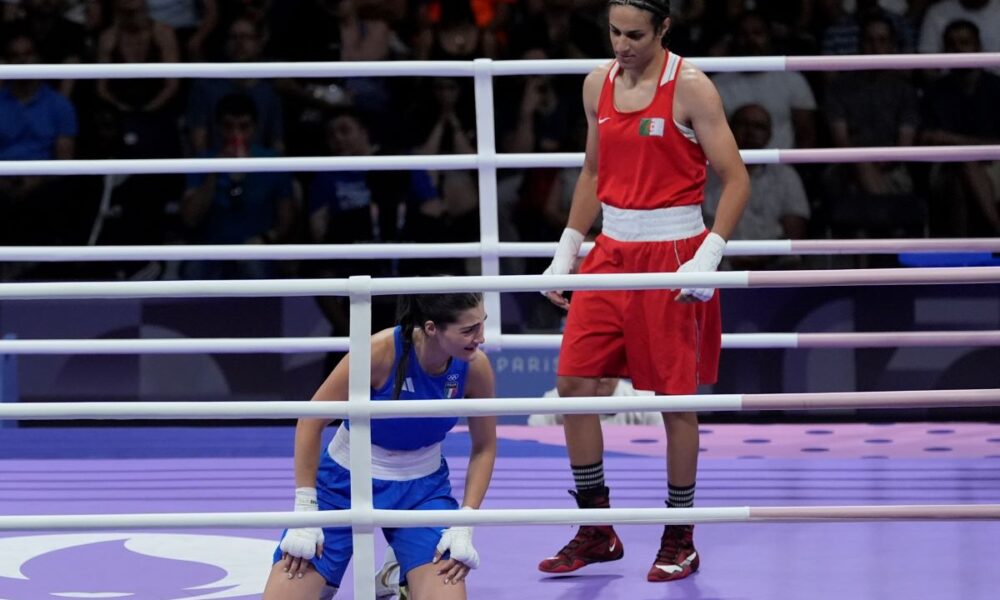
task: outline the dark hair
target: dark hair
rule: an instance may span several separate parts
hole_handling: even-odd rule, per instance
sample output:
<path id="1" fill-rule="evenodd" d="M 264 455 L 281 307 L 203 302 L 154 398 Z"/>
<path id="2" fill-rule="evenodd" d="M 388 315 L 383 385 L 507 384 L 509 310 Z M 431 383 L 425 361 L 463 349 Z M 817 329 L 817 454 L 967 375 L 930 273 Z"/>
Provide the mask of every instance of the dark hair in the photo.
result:
<path id="1" fill-rule="evenodd" d="M 356 108 L 352 106 L 341 106 L 329 110 L 326 114 L 326 123 L 328 124 L 339 118 L 348 118 L 355 121 L 362 128 L 367 132 L 371 132 L 368 120 L 364 114 Z"/>
<path id="2" fill-rule="evenodd" d="M 216 105 L 215 114 L 217 120 L 221 121 L 224 117 L 229 116 L 235 117 L 250 116 L 255 123 L 258 115 L 256 106 L 252 98 L 246 94 L 242 93 L 231 93 L 220 99 Z"/>
<path id="3" fill-rule="evenodd" d="M 424 322 L 431 321 L 442 327 L 455 322 L 462 312 L 479 306 L 483 301 L 483 295 L 479 293 L 454 293 L 448 294 L 406 295 L 399 297 L 397 303 L 397 323 L 401 326 L 402 354 L 397 363 L 394 381 L 393 399 L 398 399 L 403 385 L 408 357 L 411 351 L 413 331 L 418 327 L 423 327 Z"/>
<path id="4" fill-rule="evenodd" d="M 608 5 L 616 5 L 631 6 L 651 13 L 661 21 L 670 16 L 670 4 L 669 0 L 609 0 Z"/>
<path id="5" fill-rule="evenodd" d="M 256 36 L 261 37 L 263 34 L 261 24 L 248 16 L 238 16 L 229 23 L 226 29 L 226 33 L 228 36 L 235 25 L 242 22 L 250 24 L 253 28 Z"/>
<path id="6" fill-rule="evenodd" d="M 608 6 L 618 5 L 623 6 L 630 6 L 650 13 L 650 19 L 651 23 L 654 28 L 654 33 L 659 31 L 662 25 L 663 20 L 670 16 L 670 4 L 669 0 L 608 0 Z M 661 39 L 661 44 L 665 49 L 668 45 L 668 37 L 665 33 Z"/>
<path id="7" fill-rule="evenodd" d="M 767 32 L 770 34 L 772 30 L 772 25 L 765 14 L 761 11 L 757 9 L 750 9 L 742 12 L 736 19 L 736 26 L 738 30 L 746 22 L 754 20 L 760 21 L 764 26 Z"/>
<path id="8" fill-rule="evenodd" d="M 976 39 L 981 45 L 981 35 L 980 28 L 974 23 L 968 20 L 960 19 L 949 22 L 942 34 L 942 38 L 946 38 L 954 32 L 963 29 L 968 30 Z"/>
<path id="9" fill-rule="evenodd" d="M 897 39 L 896 27 L 892 20 L 885 14 L 881 12 L 876 12 L 878 13 L 870 14 L 862 19 L 859 30 L 863 34 L 867 32 L 868 28 L 874 25 L 881 24 L 886 27 L 890 35 L 891 40 L 894 44 Z"/>
<path id="10" fill-rule="evenodd" d="M 3 35 L 2 41 L 3 47 L 3 56 L 9 56 L 11 46 L 16 40 L 25 39 L 31 43 L 33 49 L 37 54 L 39 45 L 37 38 L 28 27 L 21 22 L 10 27 L 7 32 Z"/>

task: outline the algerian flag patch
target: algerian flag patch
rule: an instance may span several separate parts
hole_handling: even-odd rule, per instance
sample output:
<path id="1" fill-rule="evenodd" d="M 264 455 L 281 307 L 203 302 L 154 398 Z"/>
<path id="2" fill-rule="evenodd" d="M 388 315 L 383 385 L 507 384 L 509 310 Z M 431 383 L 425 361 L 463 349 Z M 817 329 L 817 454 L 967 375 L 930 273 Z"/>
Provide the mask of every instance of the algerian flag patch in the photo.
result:
<path id="1" fill-rule="evenodd" d="M 662 137 L 664 134 L 665 126 L 665 122 L 663 118 L 644 118 L 640 120 L 639 135 L 642 136 L 657 136 Z"/>

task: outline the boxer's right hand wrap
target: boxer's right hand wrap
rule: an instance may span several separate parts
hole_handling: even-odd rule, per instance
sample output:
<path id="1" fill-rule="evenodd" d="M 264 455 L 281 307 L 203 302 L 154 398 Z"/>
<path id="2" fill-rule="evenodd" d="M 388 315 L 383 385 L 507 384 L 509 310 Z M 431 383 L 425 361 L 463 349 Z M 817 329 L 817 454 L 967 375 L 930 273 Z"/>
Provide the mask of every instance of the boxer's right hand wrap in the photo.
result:
<path id="1" fill-rule="evenodd" d="M 311 559 L 317 554 L 317 546 L 321 547 L 324 542 L 323 528 L 313 527 L 289 529 L 280 544 L 280 549 L 291 556 L 306 559 Z M 309 487 L 300 487 L 295 490 L 294 512 L 314 512 L 318 510 L 317 492 L 315 488 Z"/>

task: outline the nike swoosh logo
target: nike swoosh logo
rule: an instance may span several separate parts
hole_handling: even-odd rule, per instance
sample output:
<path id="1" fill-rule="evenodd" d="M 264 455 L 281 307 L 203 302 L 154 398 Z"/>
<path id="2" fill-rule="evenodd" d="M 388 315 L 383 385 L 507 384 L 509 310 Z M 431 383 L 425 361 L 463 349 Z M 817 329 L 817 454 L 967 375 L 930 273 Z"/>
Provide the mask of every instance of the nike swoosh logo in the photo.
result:
<path id="1" fill-rule="evenodd" d="M 610 120 L 610 117 L 606 117 L 602 118 L 599 118 L 598 123 L 598 124 L 602 124 L 605 122 Z"/>
<path id="2" fill-rule="evenodd" d="M 654 565 L 659 569 L 668 574 L 680 573 L 683 569 L 691 564 L 697 556 L 697 552 L 694 552 L 678 565 Z"/>
<path id="3" fill-rule="evenodd" d="M 613 538 L 609 546 L 609 552 L 613 552 L 615 549 L 617 545 L 617 538 Z"/>

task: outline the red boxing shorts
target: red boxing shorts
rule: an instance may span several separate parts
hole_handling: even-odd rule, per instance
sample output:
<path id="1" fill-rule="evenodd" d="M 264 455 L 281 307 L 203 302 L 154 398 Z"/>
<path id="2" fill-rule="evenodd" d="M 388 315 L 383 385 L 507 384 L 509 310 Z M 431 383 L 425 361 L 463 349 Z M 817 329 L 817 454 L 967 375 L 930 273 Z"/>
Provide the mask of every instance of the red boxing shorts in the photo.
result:
<path id="1" fill-rule="evenodd" d="M 682 303 L 674 300 L 679 290 L 660 290 L 596 291 L 577 291 L 573 294 L 560 352 L 557 374 L 561 376 L 630 378 L 635 388 L 670 395 L 695 393 L 699 385 L 716 383 L 721 345 L 721 324 L 719 292 L 707 302 Z M 622 242 L 601 234 L 597 238 L 595 247 L 585 259 L 579 272 L 587 274 L 673 272 L 693 256 L 708 231 L 697 236 L 676 241 Z"/>

